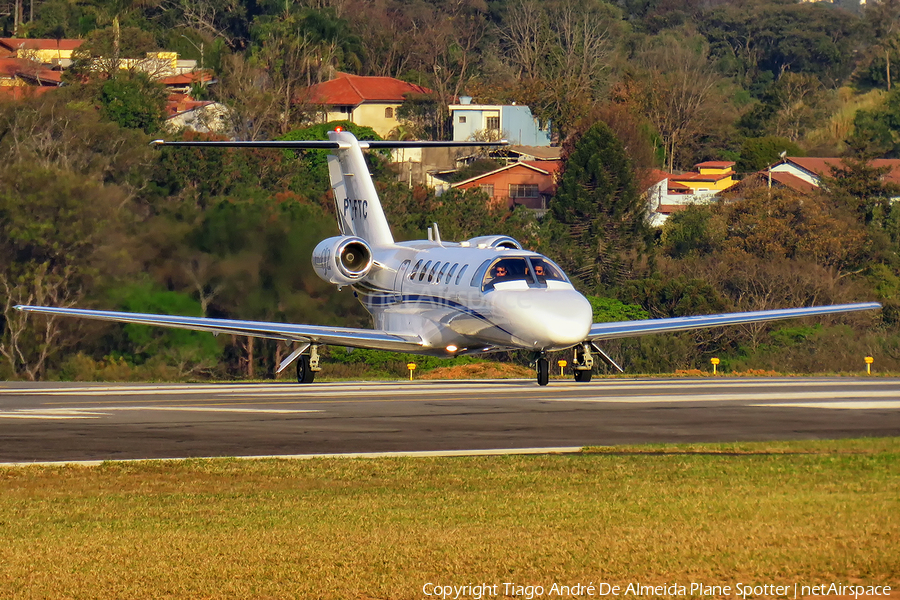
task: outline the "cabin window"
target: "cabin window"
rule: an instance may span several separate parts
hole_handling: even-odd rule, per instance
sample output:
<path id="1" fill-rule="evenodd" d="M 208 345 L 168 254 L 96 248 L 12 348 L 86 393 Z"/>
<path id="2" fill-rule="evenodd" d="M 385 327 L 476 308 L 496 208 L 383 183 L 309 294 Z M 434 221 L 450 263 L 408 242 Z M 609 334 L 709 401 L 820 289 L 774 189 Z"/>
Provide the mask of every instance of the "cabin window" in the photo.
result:
<path id="1" fill-rule="evenodd" d="M 509 184 L 509 197 L 514 199 L 521 198 L 537 198 L 539 194 L 538 184 Z"/>
<path id="2" fill-rule="evenodd" d="M 388 107 L 386 108 L 385 109 L 385 118 L 390 119 L 394 118 L 394 110 L 392 107 Z"/>
<path id="3" fill-rule="evenodd" d="M 439 284 L 443 278 L 443 276 L 445 272 L 450 264 L 451 263 L 447 262 L 445 263 L 444 263 L 441 269 L 438 273 L 436 277 L 435 282 L 437 284 Z"/>
<path id="4" fill-rule="evenodd" d="M 419 260 L 415 265 L 412 270 L 412 271 L 409 276 L 409 279 L 412 280 L 414 279 L 423 261 Z"/>
<path id="5" fill-rule="evenodd" d="M 438 260 L 434 265 L 429 274 L 427 280 L 429 283 L 433 282 L 435 274 L 438 268 L 441 264 Z"/>
<path id="6" fill-rule="evenodd" d="M 455 281 L 455 285 L 459 285 L 462 277 L 465 272 L 467 269 L 468 265 L 464 265 L 457 276 Z"/>
<path id="7" fill-rule="evenodd" d="M 418 280 L 421 282 L 424 278 L 432 263 L 432 261 L 429 261 L 425 263 L 425 264 L 419 275 Z"/>
<path id="8" fill-rule="evenodd" d="M 458 263 L 455 263 L 450 269 L 447 275 L 445 285 L 449 285 L 454 274 L 459 265 Z"/>

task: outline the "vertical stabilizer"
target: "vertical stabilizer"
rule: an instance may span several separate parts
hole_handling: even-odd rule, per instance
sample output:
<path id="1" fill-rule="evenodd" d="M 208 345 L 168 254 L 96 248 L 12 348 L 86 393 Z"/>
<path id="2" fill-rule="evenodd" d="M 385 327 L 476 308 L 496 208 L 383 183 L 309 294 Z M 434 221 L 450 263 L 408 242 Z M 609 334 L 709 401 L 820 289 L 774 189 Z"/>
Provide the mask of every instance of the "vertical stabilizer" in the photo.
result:
<path id="1" fill-rule="evenodd" d="M 374 246 L 391 245 L 394 241 L 359 144 L 355 136 L 348 132 L 333 131 L 328 133 L 329 139 L 340 144 L 340 148 L 334 150 L 328 162 L 332 188 L 334 193 L 340 228 L 343 234 L 357 236 Z"/>

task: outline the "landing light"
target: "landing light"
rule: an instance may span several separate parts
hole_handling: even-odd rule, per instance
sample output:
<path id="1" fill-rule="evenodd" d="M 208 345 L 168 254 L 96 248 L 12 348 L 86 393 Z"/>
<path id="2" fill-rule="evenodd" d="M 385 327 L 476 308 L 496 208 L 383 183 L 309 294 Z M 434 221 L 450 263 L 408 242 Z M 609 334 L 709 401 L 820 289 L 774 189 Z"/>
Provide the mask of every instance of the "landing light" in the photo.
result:
<path id="1" fill-rule="evenodd" d="M 454 345 L 451 344 L 446 347 L 446 350 L 451 353 L 453 353 L 457 351 L 458 349 L 458 347 Z"/>

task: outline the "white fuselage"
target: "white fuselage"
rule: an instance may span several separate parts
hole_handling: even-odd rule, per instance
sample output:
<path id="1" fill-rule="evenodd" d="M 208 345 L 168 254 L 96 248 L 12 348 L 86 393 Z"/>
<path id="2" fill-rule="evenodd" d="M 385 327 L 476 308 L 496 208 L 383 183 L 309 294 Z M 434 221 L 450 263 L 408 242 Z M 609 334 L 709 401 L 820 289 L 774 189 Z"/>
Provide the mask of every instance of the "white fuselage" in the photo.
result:
<path id="1" fill-rule="evenodd" d="M 372 248 L 376 265 L 366 277 L 352 286 L 358 298 L 374 318 L 375 329 L 418 334 L 423 340 L 422 353 L 444 356 L 475 353 L 504 349 L 524 349 L 542 352 L 567 348 L 582 342 L 586 338 L 592 322 L 592 310 L 586 298 L 574 289 L 561 270 L 539 254 L 520 249 L 481 247 L 457 243 L 413 241 Z M 505 264 L 520 270 L 506 278 L 495 278 L 496 266 Z M 537 276 L 546 269 L 549 277 Z"/>

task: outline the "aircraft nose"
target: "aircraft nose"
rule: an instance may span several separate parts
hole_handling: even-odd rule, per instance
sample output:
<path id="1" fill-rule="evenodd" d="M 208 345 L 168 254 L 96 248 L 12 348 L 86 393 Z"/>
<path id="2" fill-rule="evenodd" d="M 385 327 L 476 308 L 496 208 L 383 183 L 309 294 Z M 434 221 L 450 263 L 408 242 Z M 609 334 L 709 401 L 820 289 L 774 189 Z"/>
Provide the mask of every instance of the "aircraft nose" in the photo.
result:
<path id="1" fill-rule="evenodd" d="M 537 349 L 566 348 L 584 341 L 588 335 L 592 321 L 592 312 L 590 304 L 585 297 L 575 290 L 531 290 L 524 293 L 511 295 L 504 311 L 508 316 L 511 330 L 523 341 Z"/>

